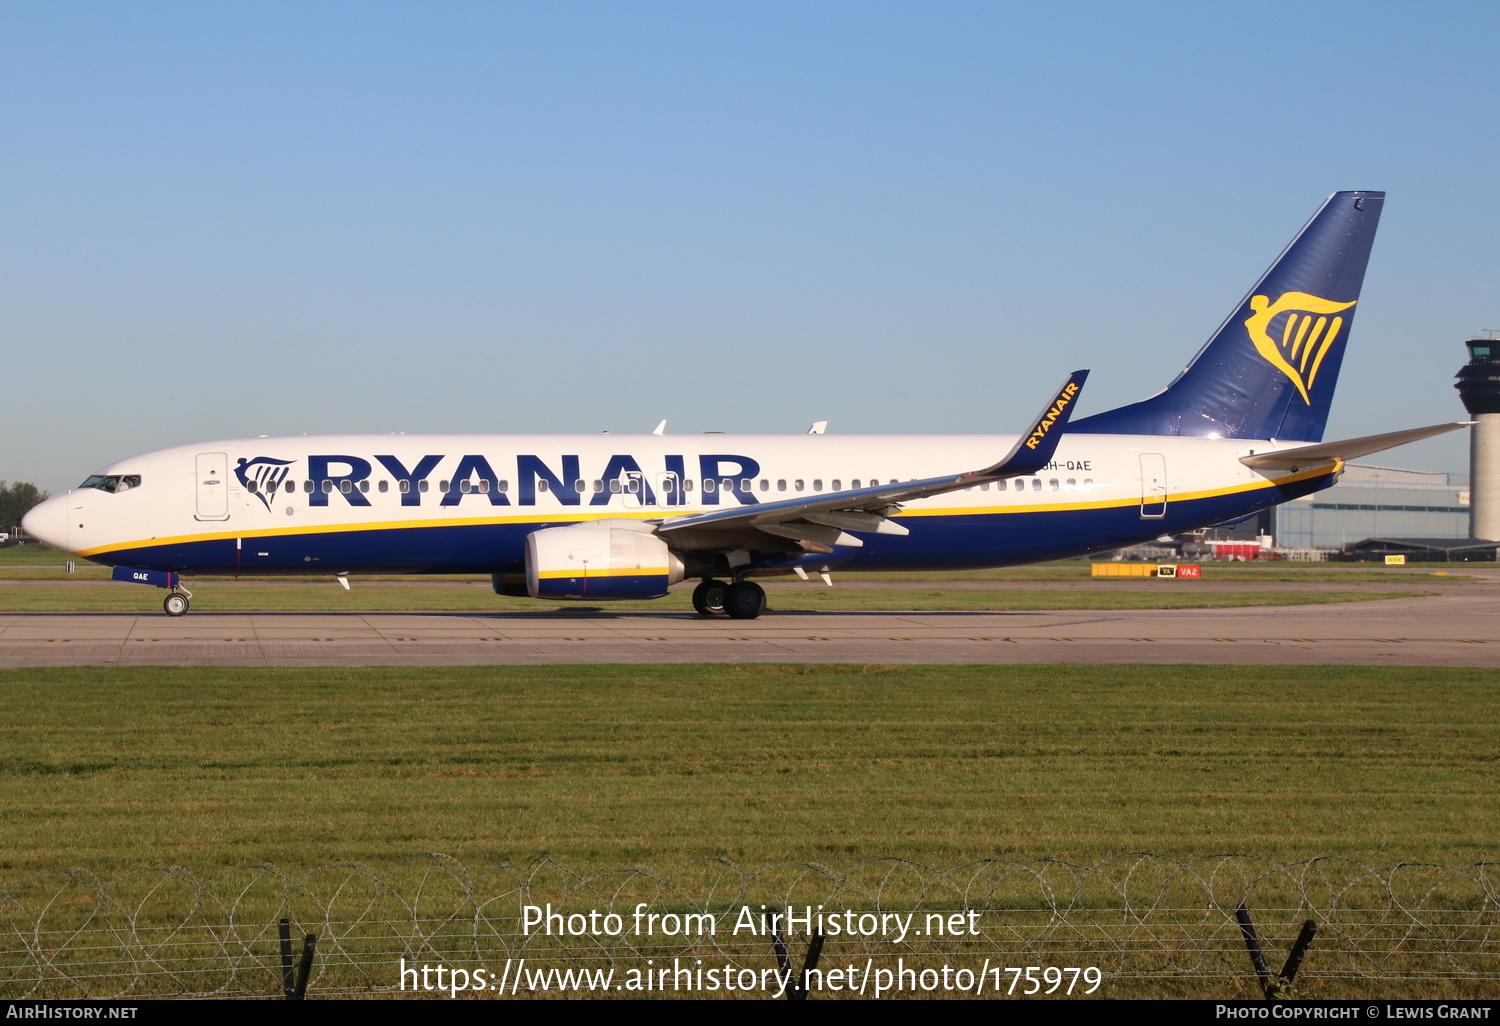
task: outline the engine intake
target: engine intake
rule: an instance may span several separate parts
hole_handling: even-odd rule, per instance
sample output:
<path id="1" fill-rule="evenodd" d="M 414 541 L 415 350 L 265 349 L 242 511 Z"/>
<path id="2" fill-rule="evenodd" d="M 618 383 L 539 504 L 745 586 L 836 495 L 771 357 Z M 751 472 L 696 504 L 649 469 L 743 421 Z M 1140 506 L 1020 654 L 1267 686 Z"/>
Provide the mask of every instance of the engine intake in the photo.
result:
<path id="1" fill-rule="evenodd" d="M 527 537 L 526 560 L 527 592 L 532 598 L 578 600 L 654 599 L 665 596 L 670 585 L 685 578 L 685 565 L 649 527 L 631 522 L 623 523 L 593 522 L 536 531 Z"/>

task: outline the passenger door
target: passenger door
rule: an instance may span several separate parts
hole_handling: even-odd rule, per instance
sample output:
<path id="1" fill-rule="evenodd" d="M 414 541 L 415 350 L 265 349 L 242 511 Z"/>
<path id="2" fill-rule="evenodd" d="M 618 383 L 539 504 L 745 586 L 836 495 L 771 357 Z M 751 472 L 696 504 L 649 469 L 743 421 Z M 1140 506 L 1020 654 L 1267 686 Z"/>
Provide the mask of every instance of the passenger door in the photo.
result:
<path id="1" fill-rule="evenodd" d="M 201 453 L 196 456 L 196 476 L 195 480 L 196 498 L 196 519 L 203 521 L 226 521 L 229 516 L 228 500 L 227 457 L 226 453 Z"/>
<path id="2" fill-rule="evenodd" d="M 1165 516 L 1167 500 L 1167 483 L 1165 459 L 1164 454 L 1150 453 L 1143 453 L 1139 456 L 1141 472 L 1141 497 L 1140 516 L 1144 519 L 1159 519 Z"/>

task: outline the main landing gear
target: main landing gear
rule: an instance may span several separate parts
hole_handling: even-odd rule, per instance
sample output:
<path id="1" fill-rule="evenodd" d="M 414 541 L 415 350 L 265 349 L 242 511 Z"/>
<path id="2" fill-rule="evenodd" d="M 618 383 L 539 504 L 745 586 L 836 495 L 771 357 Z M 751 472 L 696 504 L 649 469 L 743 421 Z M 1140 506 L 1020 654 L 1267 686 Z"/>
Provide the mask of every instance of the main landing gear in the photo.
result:
<path id="1" fill-rule="evenodd" d="M 763 588 L 753 581 L 743 580 L 732 583 L 706 578 L 694 590 L 692 600 L 695 610 L 702 616 L 726 615 L 735 619 L 755 619 L 763 613 L 766 607 L 766 596 Z"/>

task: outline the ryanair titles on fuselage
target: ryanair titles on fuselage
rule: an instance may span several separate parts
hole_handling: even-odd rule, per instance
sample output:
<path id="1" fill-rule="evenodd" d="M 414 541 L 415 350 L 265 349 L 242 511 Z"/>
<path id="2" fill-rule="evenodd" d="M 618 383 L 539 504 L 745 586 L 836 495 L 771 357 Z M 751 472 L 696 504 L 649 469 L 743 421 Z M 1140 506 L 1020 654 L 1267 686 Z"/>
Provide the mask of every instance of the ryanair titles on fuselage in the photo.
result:
<path id="1" fill-rule="evenodd" d="M 562 505 L 608 505 L 613 494 L 607 482 L 634 479 L 642 504 L 668 506 L 689 504 L 685 492 L 693 487 L 684 455 L 665 455 L 663 471 L 648 474 L 634 456 L 613 454 L 594 480 L 605 483 L 603 490 L 591 490 L 582 474 L 579 455 L 563 455 L 550 463 L 531 453 L 514 456 L 514 495 L 509 478 L 502 477 L 486 455 L 465 453 L 439 480 L 454 482 L 451 488 L 438 487 L 439 506 L 457 506 L 466 498 L 487 499 L 491 506 L 536 505 L 538 493 L 549 493 Z M 430 491 L 429 482 L 450 457 L 439 454 L 426 455 L 409 466 L 396 456 L 375 454 L 372 460 L 345 454 L 307 455 L 306 486 L 310 506 L 326 506 L 335 494 L 354 506 L 370 506 L 367 483 L 380 465 L 393 481 L 403 506 L 419 506 Z M 759 461 L 738 454 L 704 454 L 696 457 L 696 480 L 711 483 L 699 489 L 691 504 L 715 506 L 726 491 L 746 505 L 759 502 L 750 489 L 762 470 Z M 242 485 L 266 504 L 294 474 L 295 461 L 257 455 L 254 459 L 239 456 L 234 472 Z"/>
<path id="2" fill-rule="evenodd" d="M 644 506 L 713 506 L 723 502 L 760 503 L 754 492 L 763 470 L 759 460 L 740 454 L 665 455 L 643 462 L 630 454 L 610 454 L 598 474 L 585 476 L 582 457 L 572 454 L 543 458 L 533 453 L 497 458 L 471 453 L 456 457 L 432 453 L 415 460 L 382 453 L 365 457 L 333 453 L 286 459 L 273 456 L 237 457 L 233 471 L 242 486 L 269 508 L 281 492 L 302 491 L 311 507 L 327 507 L 335 496 L 353 507 L 370 507 L 372 480 L 378 478 L 384 492 L 389 481 L 402 506 L 458 507 L 465 499 L 486 500 L 490 506 L 535 506 L 541 493 L 563 506 L 605 506 L 625 492 Z M 1094 460 L 1053 461 L 1039 471 L 1094 471 Z M 306 459 L 305 473 L 300 473 L 300 459 Z M 785 491 L 785 481 L 777 482 L 778 491 Z M 769 486 L 763 481 L 757 486 L 764 492 Z"/>

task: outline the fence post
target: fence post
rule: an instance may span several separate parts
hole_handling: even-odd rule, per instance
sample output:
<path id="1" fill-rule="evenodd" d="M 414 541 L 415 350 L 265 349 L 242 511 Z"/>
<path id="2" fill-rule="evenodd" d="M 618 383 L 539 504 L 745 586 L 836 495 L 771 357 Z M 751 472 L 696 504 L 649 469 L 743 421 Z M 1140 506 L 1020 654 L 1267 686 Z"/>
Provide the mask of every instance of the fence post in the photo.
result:
<path id="1" fill-rule="evenodd" d="M 817 967 L 825 939 L 821 929 L 814 933 L 805 954 L 802 970 L 793 978 L 789 951 L 779 929 L 775 924 L 777 913 L 769 911 L 763 914 L 763 919 L 770 924 L 770 932 L 780 978 L 786 981 L 785 992 L 787 1000 L 805 1000 L 808 995 L 805 985 L 808 972 Z"/>
<path id="2" fill-rule="evenodd" d="M 295 989 L 294 982 L 290 924 L 288 919 L 282 918 L 279 923 L 280 957 L 282 969 L 282 986 L 285 999 L 292 1000 Z"/>
<path id="3" fill-rule="evenodd" d="M 304 946 L 298 970 L 295 992 L 288 997 L 292 1000 L 304 1000 L 316 949 L 317 939 L 316 934 L 306 934 L 304 941 Z"/>
<path id="4" fill-rule="evenodd" d="M 1271 975 L 1246 905 L 1242 903 L 1236 908 L 1235 913 L 1249 954 L 1267 1001 L 1279 1000 L 1283 989 L 1291 987 L 1294 982 L 1302 961 L 1317 931 L 1317 923 L 1310 919 L 1305 921 L 1283 967 L 1281 974 L 1276 978 Z"/>

